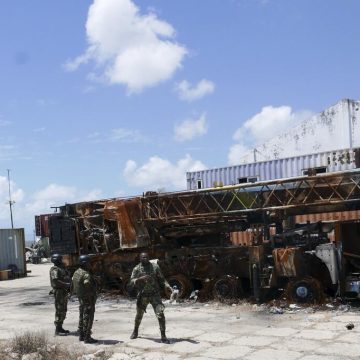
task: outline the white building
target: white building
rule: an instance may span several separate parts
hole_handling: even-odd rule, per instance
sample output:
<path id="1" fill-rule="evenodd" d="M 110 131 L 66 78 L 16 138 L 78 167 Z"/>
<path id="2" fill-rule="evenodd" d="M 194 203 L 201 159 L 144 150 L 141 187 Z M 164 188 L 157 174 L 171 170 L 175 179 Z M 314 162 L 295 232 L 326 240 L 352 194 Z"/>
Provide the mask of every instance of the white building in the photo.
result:
<path id="1" fill-rule="evenodd" d="M 324 111 L 311 117 L 289 131 L 273 138 L 242 157 L 238 165 L 187 173 L 187 189 L 193 189 L 206 188 L 221 185 L 231 185 L 239 183 L 277 179 L 305 175 L 309 168 L 316 168 L 316 172 L 330 172 L 360 168 L 360 101 L 344 99 Z"/>

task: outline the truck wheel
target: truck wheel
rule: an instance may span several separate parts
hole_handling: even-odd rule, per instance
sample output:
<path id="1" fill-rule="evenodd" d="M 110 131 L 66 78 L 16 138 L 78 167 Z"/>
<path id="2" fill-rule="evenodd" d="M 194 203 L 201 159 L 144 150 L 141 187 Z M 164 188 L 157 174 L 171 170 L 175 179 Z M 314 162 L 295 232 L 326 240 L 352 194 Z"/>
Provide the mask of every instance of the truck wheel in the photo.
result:
<path id="1" fill-rule="evenodd" d="M 213 288 L 213 295 L 216 300 L 220 301 L 224 301 L 228 299 L 233 299 L 238 298 L 239 294 L 243 292 L 242 291 L 241 283 L 238 278 L 237 278 L 233 276 L 224 276 L 215 281 Z"/>
<path id="2" fill-rule="evenodd" d="M 187 298 L 190 294 L 190 292 L 192 288 L 192 284 L 191 282 L 185 275 L 181 274 L 176 274 L 174 275 L 173 275 L 168 278 L 168 282 L 172 288 L 173 287 L 176 286 L 179 291 L 179 298 Z"/>
<path id="3" fill-rule="evenodd" d="M 286 296 L 289 301 L 297 303 L 310 304 L 318 304 L 322 302 L 324 295 L 323 290 L 321 284 L 317 279 L 310 277 L 305 277 L 300 279 L 294 280 L 288 283 L 286 290 Z"/>

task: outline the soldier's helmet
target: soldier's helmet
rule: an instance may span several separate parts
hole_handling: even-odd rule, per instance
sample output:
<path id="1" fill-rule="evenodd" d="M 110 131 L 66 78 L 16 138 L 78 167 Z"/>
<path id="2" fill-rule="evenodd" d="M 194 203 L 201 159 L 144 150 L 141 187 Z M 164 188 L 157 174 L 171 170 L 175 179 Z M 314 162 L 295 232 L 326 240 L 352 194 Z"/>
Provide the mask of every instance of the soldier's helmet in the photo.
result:
<path id="1" fill-rule="evenodd" d="M 90 257 L 87 255 L 81 255 L 79 258 L 79 264 L 80 266 L 89 264 L 90 262 Z"/>
<path id="2" fill-rule="evenodd" d="M 62 263 L 62 255 L 58 254 L 53 254 L 51 257 L 51 262 L 55 264 L 56 265 L 58 265 Z"/>

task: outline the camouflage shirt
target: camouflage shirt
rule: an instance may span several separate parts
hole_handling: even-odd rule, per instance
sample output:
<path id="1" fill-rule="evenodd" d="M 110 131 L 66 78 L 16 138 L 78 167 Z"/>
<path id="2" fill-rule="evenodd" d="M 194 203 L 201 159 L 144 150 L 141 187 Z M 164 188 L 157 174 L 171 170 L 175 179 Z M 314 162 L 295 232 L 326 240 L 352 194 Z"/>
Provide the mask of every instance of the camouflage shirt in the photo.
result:
<path id="1" fill-rule="evenodd" d="M 95 297 L 96 295 L 96 288 L 97 288 L 95 279 L 92 274 L 84 269 L 80 268 L 75 271 L 75 272 L 72 278 L 72 291 L 79 297 Z"/>
<path id="2" fill-rule="evenodd" d="M 59 285 L 58 282 L 59 281 L 66 283 L 70 283 L 70 277 L 69 273 L 65 268 L 54 265 L 50 270 L 50 282 L 53 289 L 64 289 L 64 287 Z"/>
<path id="3" fill-rule="evenodd" d="M 168 284 L 162 273 L 160 267 L 156 264 L 152 262 L 145 266 L 140 263 L 133 269 L 130 281 L 132 285 L 135 285 L 136 280 L 141 277 L 145 275 L 150 275 L 150 280 L 146 283 L 142 283 L 138 289 L 142 291 L 143 294 L 150 294 L 159 293 L 161 289 L 162 289 Z"/>

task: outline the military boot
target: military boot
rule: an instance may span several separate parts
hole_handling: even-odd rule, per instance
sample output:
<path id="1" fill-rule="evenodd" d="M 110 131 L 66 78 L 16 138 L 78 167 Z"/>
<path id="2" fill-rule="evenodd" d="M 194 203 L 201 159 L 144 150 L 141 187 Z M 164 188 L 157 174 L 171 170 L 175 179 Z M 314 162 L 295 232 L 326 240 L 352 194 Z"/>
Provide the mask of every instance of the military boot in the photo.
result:
<path id="1" fill-rule="evenodd" d="M 83 331 L 78 331 L 79 339 L 79 341 L 84 341 L 85 340 L 85 336 Z"/>
<path id="2" fill-rule="evenodd" d="M 62 325 L 56 325 L 55 334 L 56 335 L 66 335 L 70 333 L 70 331 L 68 330 L 63 329 Z"/>
<path id="3" fill-rule="evenodd" d="M 87 334 L 84 338 L 84 343 L 89 344 L 93 344 L 98 342 L 99 341 L 91 337 L 90 333 L 88 336 Z"/>
<path id="4" fill-rule="evenodd" d="M 139 328 L 135 327 L 132 334 L 131 333 L 130 339 L 136 339 L 138 336 L 138 329 Z"/>
<path id="5" fill-rule="evenodd" d="M 167 339 L 166 334 L 166 322 L 164 316 L 163 316 L 158 319 L 160 331 L 161 333 L 161 342 L 164 343 L 168 344 L 171 342 Z"/>
<path id="6" fill-rule="evenodd" d="M 163 343 L 170 344 L 170 342 L 166 336 L 165 330 L 161 330 L 161 342 Z"/>

